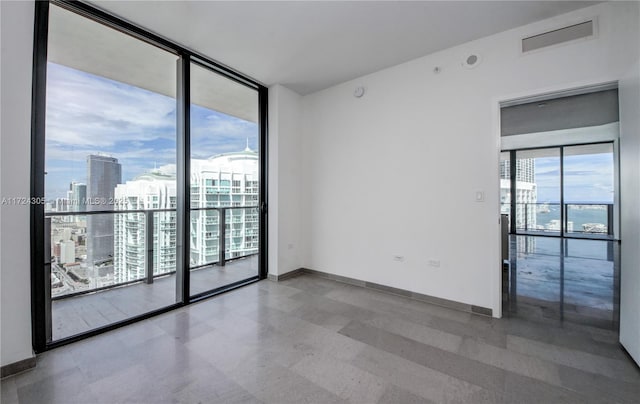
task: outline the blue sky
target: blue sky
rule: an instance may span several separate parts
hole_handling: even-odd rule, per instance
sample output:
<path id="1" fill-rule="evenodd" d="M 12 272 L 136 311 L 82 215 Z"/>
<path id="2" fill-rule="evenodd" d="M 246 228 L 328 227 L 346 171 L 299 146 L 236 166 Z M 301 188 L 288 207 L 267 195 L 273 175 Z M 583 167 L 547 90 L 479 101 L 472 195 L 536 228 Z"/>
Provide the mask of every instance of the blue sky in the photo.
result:
<path id="1" fill-rule="evenodd" d="M 613 158 L 611 154 L 598 154 L 565 156 L 564 164 L 565 202 L 590 202 L 613 203 Z M 560 168 L 559 157 L 535 158 L 535 180 L 537 185 L 539 202 L 559 202 L 560 194 Z"/>
<path id="2" fill-rule="evenodd" d="M 46 187 L 45 194 L 47 198 L 64 197 L 71 181 L 86 182 L 86 156 L 100 152 L 117 157 L 122 166 L 123 182 L 159 166 L 176 163 L 176 104 L 174 99 L 166 96 L 49 62 L 48 67 L 47 92 L 46 167 Z M 191 106 L 191 138 L 192 158 L 207 158 L 220 153 L 244 150 L 248 138 L 250 148 L 257 151 L 258 139 L 258 128 L 257 124 L 194 105 Z"/>

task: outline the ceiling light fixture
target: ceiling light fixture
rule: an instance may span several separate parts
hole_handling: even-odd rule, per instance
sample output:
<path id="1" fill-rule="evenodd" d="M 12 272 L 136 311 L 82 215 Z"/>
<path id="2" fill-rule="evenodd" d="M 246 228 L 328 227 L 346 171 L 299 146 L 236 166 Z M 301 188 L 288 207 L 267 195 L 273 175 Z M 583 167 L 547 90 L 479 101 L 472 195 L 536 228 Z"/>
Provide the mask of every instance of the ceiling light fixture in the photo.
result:
<path id="1" fill-rule="evenodd" d="M 481 57 L 477 54 L 471 54 L 466 57 L 462 63 L 464 67 L 469 69 L 477 67 L 480 63 L 481 61 Z"/>

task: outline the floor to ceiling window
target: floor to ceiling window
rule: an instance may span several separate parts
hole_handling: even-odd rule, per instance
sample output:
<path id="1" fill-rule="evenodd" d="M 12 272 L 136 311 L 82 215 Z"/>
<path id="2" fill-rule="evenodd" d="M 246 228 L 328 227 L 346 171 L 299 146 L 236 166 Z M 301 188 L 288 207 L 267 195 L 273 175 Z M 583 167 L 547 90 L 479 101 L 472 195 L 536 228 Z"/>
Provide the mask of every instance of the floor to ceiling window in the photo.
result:
<path id="1" fill-rule="evenodd" d="M 201 64 L 192 63 L 190 67 L 191 77 L 190 134 L 190 175 L 190 224 L 191 234 L 189 258 L 191 272 L 190 295 L 195 296 L 258 276 L 259 219 L 258 204 L 260 178 L 259 156 L 258 91 L 225 77 Z"/>
<path id="2" fill-rule="evenodd" d="M 49 14 L 45 143 L 45 219 L 50 229 L 45 235 L 51 262 L 51 341 L 58 340 L 176 303 L 175 278 L 167 275 L 176 271 L 175 237 L 169 226 L 175 222 L 176 187 L 176 55 L 146 43 L 58 6 L 51 4 Z M 153 262 L 149 262 L 147 251 L 151 251 Z"/>
<path id="3" fill-rule="evenodd" d="M 132 25 L 82 4 L 52 1 L 37 4 L 34 85 L 33 171 L 32 198 L 41 202 L 32 206 L 34 348 L 40 351 L 167 310 L 265 276 L 264 236 L 266 184 L 262 180 L 266 160 L 263 148 L 266 141 L 266 87 Z"/>

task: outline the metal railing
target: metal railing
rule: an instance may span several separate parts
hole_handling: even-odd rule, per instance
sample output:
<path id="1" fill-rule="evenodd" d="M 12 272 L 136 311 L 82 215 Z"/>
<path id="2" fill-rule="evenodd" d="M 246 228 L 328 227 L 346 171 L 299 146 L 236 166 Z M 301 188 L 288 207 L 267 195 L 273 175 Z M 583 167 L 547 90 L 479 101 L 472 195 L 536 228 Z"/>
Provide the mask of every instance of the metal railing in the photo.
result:
<path id="1" fill-rule="evenodd" d="M 137 214 L 144 217 L 144 225 L 140 227 L 141 221 L 134 220 L 136 229 L 144 227 L 144 259 L 136 262 L 136 266 L 144 263 L 144 276 L 135 279 L 119 282 L 110 283 L 107 285 L 73 291 L 69 293 L 62 293 L 56 296 L 51 295 L 51 281 L 46 287 L 48 291 L 47 296 L 51 296 L 51 300 L 57 300 L 129 285 L 142 282 L 152 284 L 154 279 L 174 274 L 176 270 L 158 272 L 154 273 L 154 237 L 158 237 L 160 232 L 175 231 L 175 223 L 163 221 L 156 225 L 155 215 L 159 213 L 176 212 L 176 209 L 148 209 L 144 210 L 116 210 L 53 212 L 45 212 L 45 219 L 47 226 L 45 245 L 48 257 L 50 251 L 52 231 L 56 228 L 56 223 L 52 223 L 52 219 L 57 217 L 80 216 Z M 218 211 L 218 216 L 215 222 L 218 228 L 217 232 L 218 240 L 218 259 L 195 266 L 190 266 L 189 270 L 194 270 L 213 265 L 225 266 L 227 261 L 244 258 L 257 254 L 257 250 L 248 254 L 227 258 L 227 254 L 234 251 L 227 251 L 227 212 L 233 217 L 232 210 L 241 210 L 258 209 L 258 206 L 240 206 L 238 207 L 196 207 L 189 209 L 193 212 L 204 211 Z M 48 269 L 47 274 L 50 278 L 52 267 L 56 267 L 57 277 L 74 276 L 59 263 L 54 264 L 47 258 L 44 267 Z M 125 254 L 140 252 L 128 244 L 125 248 Z M 172 249 L 176 248 L 176 241 L 175 236 L 169 239 Z M 122 225 L 131 228 L 132 219 L 127 218 Z M 168 246 L 158 246 L 160 251 L 165 250 Z M 185 244 L 190 246 L 190 240 L 185 240 Z M 115 250 L 112 255 L 111 260 L 115 259 Z M 211 218 L 207 217 L 205 227 Z M 85 232 L 84 237 L 92 237 Z M 69 222 L 60 222 L 64 224 L 68 226 Z M 207 233 L 211 233 L 211 230 L 203 230 Z M 117 234 L 114 227 L 114 236 Z M 240 223 L 232 220 L 229 222 Z M 232 243 L 232 248 L 237 246 Z M 73 266 L 77 265 L 74 261 Z"/>
<path id="2" fill-rule="evenodd" d="M 530 232 L 543 232 L 593 234 L 598 234 L 612 236 L 614 233 L 614 205 L 607 203 L 566 203 L 562 205 L 559 203 L 540 203 L 516 203 L 516 230 Z M 593 221 L 578 220 L 577 211 L 600 211 L 603 213 L 595 217 Z M 501 203 L 501 213 L 511 215 L 510 209 L 511 207 L 509 203 Z M 544 225 L 538 222 L 538 218 L 541 214 L 546 216 L 547 221 Z M 579 230 L 573 227 L 576 222 L 582 226 Z"/>

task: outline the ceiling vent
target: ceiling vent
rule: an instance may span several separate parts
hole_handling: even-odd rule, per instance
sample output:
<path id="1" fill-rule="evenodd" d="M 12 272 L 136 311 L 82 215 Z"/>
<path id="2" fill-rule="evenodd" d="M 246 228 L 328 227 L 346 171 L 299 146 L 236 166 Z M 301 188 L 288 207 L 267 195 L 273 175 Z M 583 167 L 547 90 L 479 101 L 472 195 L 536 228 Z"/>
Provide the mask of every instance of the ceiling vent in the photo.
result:
<path id="1" fill-rule="evenodd" d="M 594 23 L 593 19 L 588 21 L 568 26 L 529 37 L 522 39 L 522 52 L 526 53 L 555 45 L 593 36 L 594 34 Z"/>

